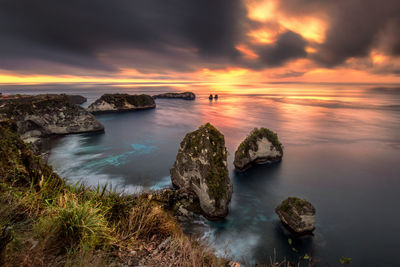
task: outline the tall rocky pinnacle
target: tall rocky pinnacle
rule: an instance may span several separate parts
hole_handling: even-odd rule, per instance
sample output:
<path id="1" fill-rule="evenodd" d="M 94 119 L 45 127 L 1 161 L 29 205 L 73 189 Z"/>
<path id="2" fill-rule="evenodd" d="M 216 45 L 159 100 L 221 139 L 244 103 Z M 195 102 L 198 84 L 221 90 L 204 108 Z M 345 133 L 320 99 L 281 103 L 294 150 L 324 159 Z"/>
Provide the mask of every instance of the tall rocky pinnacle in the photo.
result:
<path id="1" fill-rule="evenodd" d="M 187 134 L 182 141 L 173 167 L 170 172 L 173 185 L 177 188 L 187 190 L 198 197 L 203 214 L 210 219 L 216 219 L 225 217 L 228 213 L 228 206 L 232 195 L 233 187 L 228 174 L 227 163 L 227 152 L 224 137 L 216 128 L 209 123 L 201 126 L 197 130 Z"/>

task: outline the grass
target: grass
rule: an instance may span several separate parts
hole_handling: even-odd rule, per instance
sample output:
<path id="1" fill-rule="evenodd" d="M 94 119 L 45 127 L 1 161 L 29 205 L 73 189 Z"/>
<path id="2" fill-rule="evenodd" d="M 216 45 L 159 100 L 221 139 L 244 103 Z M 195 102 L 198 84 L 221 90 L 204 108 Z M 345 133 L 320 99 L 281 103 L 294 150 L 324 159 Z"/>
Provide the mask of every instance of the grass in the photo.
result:
<path id="1" fill-rule="evenodd" d="M 93 203 L 89 201 L 79 201 L 74 194 L 63 194 L 59 196 L 58 201 L 47 208 L 35 226 L 40 235 L 53 246 L 55 245 L 67 250 L 72 249 L 81 245 L 90 248 L 94 248 L 99 245 L 106 246 L 113 240 L 110 229 L 101 209 L 99 208 L 99 204 Z"/>

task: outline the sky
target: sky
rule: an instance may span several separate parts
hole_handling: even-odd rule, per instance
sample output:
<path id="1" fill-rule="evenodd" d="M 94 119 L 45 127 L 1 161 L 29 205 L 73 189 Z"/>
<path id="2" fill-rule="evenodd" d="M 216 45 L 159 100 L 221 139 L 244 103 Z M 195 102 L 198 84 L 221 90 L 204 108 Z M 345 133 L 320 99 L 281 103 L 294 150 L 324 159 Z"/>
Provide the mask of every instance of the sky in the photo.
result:
<path id="1" fill-rule="evenodd" d="M 162 84 L 185 87 L 187 83 L 219 84 L 226 87 L 251 82 L 260 83 L 273 82 L 400 83 L 400 0 L 144 0 L 38 0 L 0 0 L 0 84 L 75 83 L 131 83 L 150 86 Z"/>

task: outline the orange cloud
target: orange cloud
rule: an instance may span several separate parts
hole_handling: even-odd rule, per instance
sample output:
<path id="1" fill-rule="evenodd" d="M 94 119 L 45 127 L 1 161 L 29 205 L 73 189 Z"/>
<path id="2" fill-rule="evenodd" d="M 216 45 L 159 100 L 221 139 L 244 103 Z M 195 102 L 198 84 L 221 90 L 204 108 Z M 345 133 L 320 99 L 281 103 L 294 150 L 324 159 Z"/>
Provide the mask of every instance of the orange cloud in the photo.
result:
<path id="1" fill-rule="evenodd" d="M 290 17 L 279 11 L 278 6 L 279 0 L 265 0 L 261 1 L 247 0 L 248 15 L 250 19 L 264 23 L 271 22 L 278 23 L 280 27 L 278 32 L 272 32 L 266 28 L 249 33 L 253 38 L 261 43 L 268 43 L 273 42 L 274 38 L 271 36 L 276 36 L 277 33 L 281 33 L 288 30 L 298 33 L 306 39 L 313 42 L 320 43 L 324 42 L 327 24 L 324 20 L 316 16 L 302 16 Z"/>
<path id="2" fill-rule="evenodd" d="M 236 49 L 240 51 L 240 52 L 244 54 L 245 58 L 252 59 L 257 59 L 259 56 L 246 46 L 244 45 L 240 45 L 236 46 Z"/>

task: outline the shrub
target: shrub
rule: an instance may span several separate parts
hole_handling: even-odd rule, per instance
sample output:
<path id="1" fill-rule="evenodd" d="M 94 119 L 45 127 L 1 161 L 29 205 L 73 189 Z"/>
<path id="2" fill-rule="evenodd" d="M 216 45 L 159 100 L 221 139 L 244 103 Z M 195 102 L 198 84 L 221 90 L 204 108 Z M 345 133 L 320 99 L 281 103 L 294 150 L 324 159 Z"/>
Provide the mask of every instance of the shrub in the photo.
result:
<path id="1" fill-rule="evenodd" d="M 61 195 L 57 204 L 56 205 L 52 205 L 48 208 L 47 215 L 40 220 L 37 226 L 38 230 L 51 244 L 55 243 L 62 244 L 60 247 L 67 249 L 80 245 L 84 247 L 95 247 L 102 243 L 106 244 L 113 239 L 109 236 L 111 232 L 107 225 L 107 222 L 98 206 L 89 201 L 83 202 L 79 202 L 71 195 Z"/>
<path id="2" fill-rule="evenodd" d="M 169 236 L 179 232 L 179 226 L 173 216 L 165 211 L 157 204 L 146 198 L 139 197 L 136 202 L 129 215 L 129 217 L 121 220 L 118 226 L 122 239 L 126 240 L 132 238 L 135 240 L 140 239 L 150 239 L 155 233 L 159 236 Z"/>

